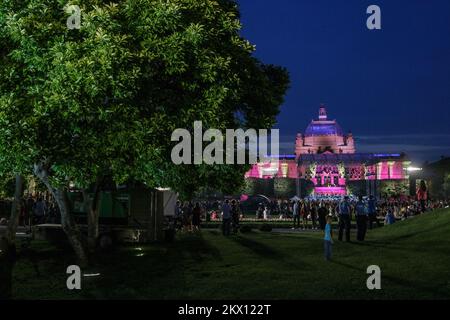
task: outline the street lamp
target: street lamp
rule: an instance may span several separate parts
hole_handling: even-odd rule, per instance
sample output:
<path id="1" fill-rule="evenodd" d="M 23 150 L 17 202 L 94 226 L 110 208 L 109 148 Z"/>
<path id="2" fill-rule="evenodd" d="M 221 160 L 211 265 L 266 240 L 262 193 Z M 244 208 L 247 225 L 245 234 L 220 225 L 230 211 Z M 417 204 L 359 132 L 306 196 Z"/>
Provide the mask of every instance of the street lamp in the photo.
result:
<path id="1" fill-rule="evenodd" d="M 416 172 L 424 170 L 422 168 L 414 167 L 408 167 L 406 170 L 409 172 Z"/>

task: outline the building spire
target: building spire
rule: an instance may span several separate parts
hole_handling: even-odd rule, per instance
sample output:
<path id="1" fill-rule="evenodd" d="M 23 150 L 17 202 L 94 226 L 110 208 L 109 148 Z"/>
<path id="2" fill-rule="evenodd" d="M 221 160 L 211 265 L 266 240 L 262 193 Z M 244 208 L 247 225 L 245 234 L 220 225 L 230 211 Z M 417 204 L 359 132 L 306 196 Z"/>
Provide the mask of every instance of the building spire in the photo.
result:
<path id="1" fill-rule="evenodd" d="M 324 104 L 321 104 L 319 111 L 319 120 L 327 120 L 327 114 L 326 109 Z"/>

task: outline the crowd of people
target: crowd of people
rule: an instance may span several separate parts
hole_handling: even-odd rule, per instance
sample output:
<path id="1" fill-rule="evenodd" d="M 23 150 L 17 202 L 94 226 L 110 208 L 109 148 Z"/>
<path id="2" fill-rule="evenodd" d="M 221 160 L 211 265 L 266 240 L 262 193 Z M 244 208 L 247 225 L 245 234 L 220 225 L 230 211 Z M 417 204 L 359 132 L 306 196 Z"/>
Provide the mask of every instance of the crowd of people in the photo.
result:
<path id="1" fill-rule="evenodd" d="M 213 220 L 222 220 L 222 228 L 223 234 L 227 236 L 231 234 L 231 231 L 236 234 L 239 229 L 239 222 L 243 216 L 239 200 L 226 200 L 221 203 L 217 201 L 213 203 L 209 202 L 195 202 L 195 204 L 191 201 L 187 201 L 182 204 L 181 201 L 177 201 L 175 209 L 175 215 L 174 224 L 176 229 L 179 230 L 189 232 L 198 232 L 200 229 L 202 219 Z"/>
<path id="2" fill-rule="evenodd" d="M 21 200 L 19 219 L 19 226 L 28 226 L 41 224 L 48 223 L 55 224 L 59 224 L 61 220 L 59 209 L 56 203 L 50 200 L 43 196 L 31 196 L 31 195 Z M 0 220 L 0 225 L 6 225 L 8 219 L 4 218 Z"/>
<path id="3" fill-rule="evenodd" d="M 222 219 L 222 207 L 226 201 L 230 203 L 234 201 L 239 211 L 239 219 L 254 220 L 294 220 L 294 228 L 308 229 L 306 228 L 316 229 L 323 229 L 324 221 L 324 217 L 329 215 L 337 219 L 339 212 L 339 204 L 344 197 L 340 197 L 319 197 L 294 200 L 279 199 L 264 203 L 259 204 L 254 214 L 247 212 L 244 214 L 241 203 L 237 200 L 231 200 L 208 202 L 207 201 L 195 203 L 200 207 L 200 215 L 201 219 L 207 219 L 213 221 L 218 221 Z M 361 200 L 368 205 L 375 207 L 372 214 L 379 219 L 385 219 L 386 216 L 391 216 L 396 220 L 400 220 L 429 211 L 450 206 L 450 200 L 430 200 L 422 201 L 412 197 L 399 199 L 397 198 L 386 198 L 375 201 L 374 198 L 366 197 Z M 182 216 L 181 212 L 188 216 L 195 205 L 191 202 L 187 202 L 182 206 L 181 204 L 177 205 L 177 216 Z M 360 201 L 359 197 L 353 197 L 349 196 L 345 198 L 348 199 L 352 213 L 356 212 L 355 206 Z"/>
<path id="4" fill-rule="evenodd" d="M 292 229 L 308 230 L 308 229 L 325 231 L 328 219 L 337 223 L 339 230 L 339 240 L 345 239 L 349 242 L 352 217 L 356 223 L 358 241 L 364 241 L 367 229 L 371 229 L 375 226 L 388 225 L 404 219 L 437 209 L 450 207 L 450 200 L 430 200 L 426 191 L 426 186 L 422 182 L 415 197 L 387 198 L 376 200 L 373 196 L 362 198 L 364 197 L 347 196 L 343 197 L 333 196 L 311 196 L 304 199 L 278 199 L 267 201 L 259 204 L 254 215 L 248 212 L 246 217 L 239 200 L 210 201 L 177 203 L 175 215 L 177 228 L 186 231 L 200 231 L 201 220 L 212 221 L 221 221 L 223 233 L 228 236 L 231 231 L 235 232 L 239 231 L 239 222 L 243 220 L 283 220 L 292 221 Z"/>

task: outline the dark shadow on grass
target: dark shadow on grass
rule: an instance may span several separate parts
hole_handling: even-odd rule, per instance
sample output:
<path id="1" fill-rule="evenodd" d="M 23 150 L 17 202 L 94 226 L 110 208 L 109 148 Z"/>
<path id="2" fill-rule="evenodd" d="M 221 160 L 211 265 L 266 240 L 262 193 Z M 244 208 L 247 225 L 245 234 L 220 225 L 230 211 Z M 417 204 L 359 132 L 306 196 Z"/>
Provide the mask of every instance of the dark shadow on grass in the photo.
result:
<path id="1" fill-rule="evenodd" d="M 304 268 L 308 266 L 308 264 L 304 262 L 304 259 L 300 260 L 298 256 L 294 258 L 291 256 L 285 255 L 278 251 L 258 241 L 252 239 L 248 237 L 240 235 L 229 236 L 231 240 L 246 248 L 247 248 L 257 255 L 264 259 L 267 259 L 285 265 L 294 270 L 300 268 Z"/>
<path id="2" fill-rule="evenodd" d="M 190 257 L 198 262 L 200 262 L 206 259 L 213 258 L 217 260 L 222 260 L 222 258 L 219 250 L 204 239 L 203 235 L 200 231 L 200 233 L 190 234 L 178 239 L 176 243 L 171 244 L 168 248 L 170 250 L 182 250 L 187 253 L 188 253 Z"/>
<path id="3" fill-rule="evenodd" d="M 187 279 L 194 277 L 209 277 L 208 270 L 203 270 L 203 262 L 209 259 L 222 260 L 220 251 L 206 240 L 200 232 L 193 234 L 179 234 L 173 243 L 161 243 L 142 246 L 142 250 L 137 250 L 139 246 L 118 249 L 118 251 L 105 254 L 99 261 L 98 267 L 102 270 L 102 274 L 91 293 L 86 294 L 86 298 L 115 299 L 190 299 L 186 295 L 188 286 Z"/>
<path id="4" fill-rule="evenodd" d="M 441 225 L 436 227 L 424 229 L 419 230 L 419 231 L 407 233 L 407 234 L 399 236 L 389 237 L 389 235 L 386 235 L 386 239 L 389 241 L 398 241 L 408 239 L 422 234 L 426 234 L 431 232 L 435 232 L 441 229 L 446 229 L 449 227 L 445 224 L 443 224 Z"/>
<path id="5" fill-rule="evenodd" d="M 266 258 L 273 259 L 282 259 L 284 256 L 277 251 L 262 243 L 249 238 L 238 235 L 236 236 L 232 236 L 229 238 L 238 243 L 238 244 L 247 248 L 254 252 L 256 254 Z"/>
<path id="6" fill-rule="evenodd" d="M 393 283 L 399 285 L 408 289 L 414 288 L 419 290 L 433 295 L 434 297 L 442 299 L 448 299 L 449 291 L 447 290 L 443 290 L 438 287 L 434 286 L 427 286 L 419 285 L 411 281 L 383 274 L 383 270 L 381 270 L 381 282 L 382 284 L 384 279 L 388 280 Z M 367 270 L 336 260 L 332 260 L 332 263 L 360 272 L 362 274 L 367 274 Z M 420 278 L 420 275 L 417 277 Z"/>
<path id="7" fill-rule="evenodd" d="M 353 242 L 357 245 L 367 248 L 367 250 L 373 249 L 390 250 L 405 252 L 405 251 L 410 252 L 424 253 L 424 245 L 420 244 L 413 244 L 409 243 L 405 246 L 397 243 L 382 241 L 370 240 L 372 241 L 366 241 L 357 243 Z M 450 246 L 441 245 L 440 247 L 434 246 L 430 246 L 426 247 L 426 252 L 429 253 L 431 252 L 437 255 L 447 256 L 450 255 Z"/>

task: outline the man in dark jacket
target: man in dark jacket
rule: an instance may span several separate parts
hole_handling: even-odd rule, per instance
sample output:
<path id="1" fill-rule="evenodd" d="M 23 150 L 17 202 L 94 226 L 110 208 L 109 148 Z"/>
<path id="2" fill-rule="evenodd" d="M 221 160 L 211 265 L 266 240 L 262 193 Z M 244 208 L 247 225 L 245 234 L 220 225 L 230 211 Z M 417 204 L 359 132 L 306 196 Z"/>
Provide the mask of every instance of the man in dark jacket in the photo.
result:
<path id="1" fill-rule="evenodd" d="M 344 200 L 340 203 L 338 207 L 339 211 L 339 231 L 338 240 L 342 242 L 344 230 L 345 228 L 345 234 L 347 243 L 348 242 L 350 242 L 351 217 L 351 207 L 348 196 L 345 196 Z"/>
<path id="2" fill-rule="evenodd" d="M 318 217 L 319 225 L 321 230 L 325 230 L 326 222 L 326 217 L 328 213 L 328 208 L 324 205 L 326 204 L 321 203 L 319 208 L 318 211 Z"/>

